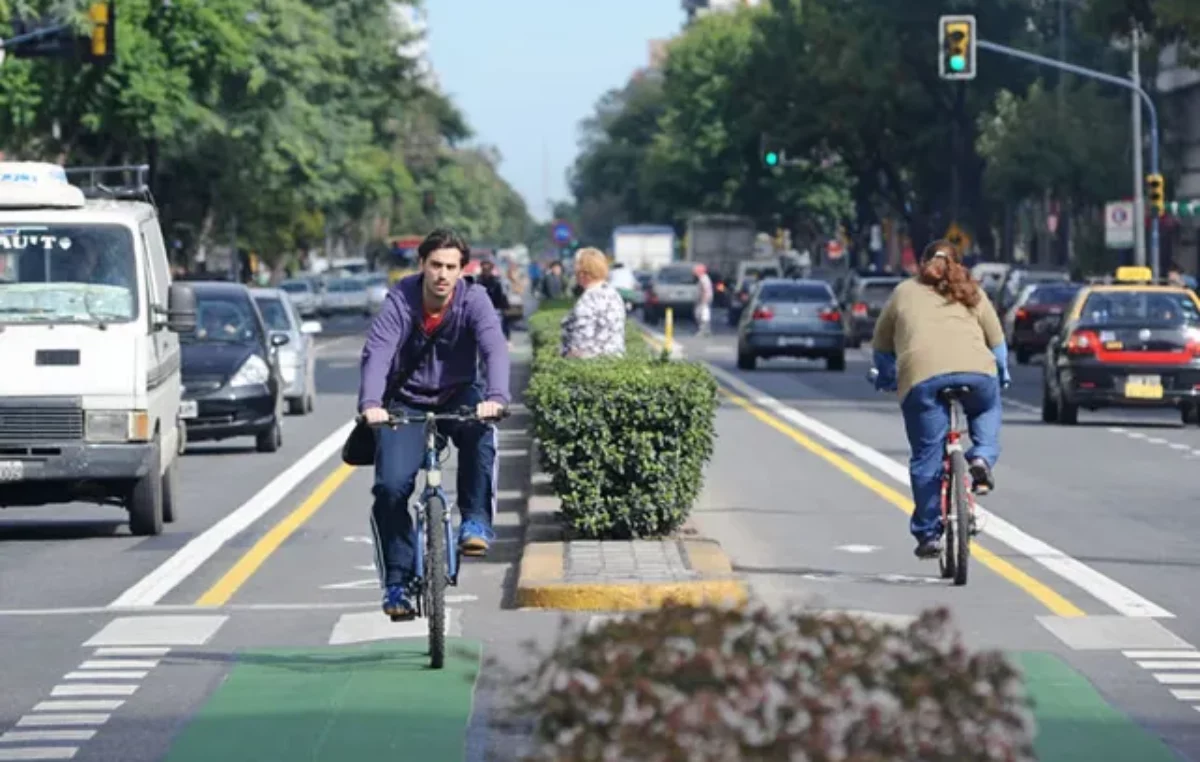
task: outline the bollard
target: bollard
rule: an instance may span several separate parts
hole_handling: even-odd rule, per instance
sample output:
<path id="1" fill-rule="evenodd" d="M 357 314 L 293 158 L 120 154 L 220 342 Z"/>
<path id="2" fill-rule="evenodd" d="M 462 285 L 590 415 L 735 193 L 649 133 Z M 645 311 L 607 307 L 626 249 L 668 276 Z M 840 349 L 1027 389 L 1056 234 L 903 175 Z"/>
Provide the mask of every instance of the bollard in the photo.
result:
<path id="1" fill-rule="evenodd" d="M 664 348 L 668 355 L 672 354 L 673 350 L 672 342 L 673 332 L 673 308 L 667 307 L 665 311 L 664 342 Z"/>

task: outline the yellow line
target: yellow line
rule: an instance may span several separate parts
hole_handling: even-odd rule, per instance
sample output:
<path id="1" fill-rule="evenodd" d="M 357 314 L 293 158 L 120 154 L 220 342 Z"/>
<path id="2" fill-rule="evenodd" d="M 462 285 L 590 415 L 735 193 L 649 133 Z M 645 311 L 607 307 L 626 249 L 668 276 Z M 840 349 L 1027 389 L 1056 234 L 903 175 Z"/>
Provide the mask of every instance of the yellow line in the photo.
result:
<path id="1" fill-rule="evenodd" d="M 300 506 L 280 521 L 234 564 L 229 571 L 198 599 L 195 605 L 211 607 L 224 605 L 286 540 L 321 508 L 353 472 L 353 468 L 343 464 L 325 478 Z"/>
<path id="2" fill-rule="evenodd" d="M 791 439 L 802 447 L 825 460 L 858 483 L 872 491 L 907 514 L 912 515 L 912 506 L 909 498 L 875 478 L 853 463 L 833 452 L 749 401 L 721 387 L 721 392 L 736 404 L 764 423 Z M 1057 592 L 1001 557 L 977 543 L 972 543 L 972 552 L 982 564 L 1038 601 L 1054 614 L 1063 617 L 1081 617 L 1086 615 L 1084 611 Z"/>

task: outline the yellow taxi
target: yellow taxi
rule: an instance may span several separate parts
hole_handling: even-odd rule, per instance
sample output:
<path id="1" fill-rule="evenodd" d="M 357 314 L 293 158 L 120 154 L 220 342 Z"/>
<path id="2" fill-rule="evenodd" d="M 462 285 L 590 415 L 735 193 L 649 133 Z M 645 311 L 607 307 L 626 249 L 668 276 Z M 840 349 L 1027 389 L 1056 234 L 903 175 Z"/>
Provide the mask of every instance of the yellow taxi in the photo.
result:
<path id="1" fill-rule="evenodd" d="M 1179 409 L 1184 423 L 1200 423 L 1200 300 L 1191 289 L 1154 279 L 1147 267 L 1121 267 L 1113 277 L 1094 279 L 1082 287 L 1066 311 L 1057 334 L 1050 341 L 1045 356 L 1042 413 L 1043 422 L 1072 425 L 1077 423 L 1079 408 L 1094 410 L 1110 407 L 1171 407 Z"/>

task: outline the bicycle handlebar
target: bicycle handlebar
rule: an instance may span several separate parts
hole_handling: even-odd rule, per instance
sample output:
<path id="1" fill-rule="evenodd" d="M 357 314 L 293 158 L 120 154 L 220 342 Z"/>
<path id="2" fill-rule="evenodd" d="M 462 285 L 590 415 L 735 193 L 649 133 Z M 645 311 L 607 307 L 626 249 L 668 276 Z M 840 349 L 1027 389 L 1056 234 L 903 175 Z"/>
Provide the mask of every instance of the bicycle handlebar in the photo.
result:
<path id="1" fill-rule="evenodd" d="M 502 408 L 498 416 L 485 418 L 478 416 L 474 407 L 463 406 L 455 413 L 439 413 L 429 412 L 422 414 L 410 416 L 397 416 L 389 414 L 389 418 L 385 421 L 369 425 L 376 426 L 395 426 L 422 423 L 430 421 L 459 421 L 492 422 L 507 418 L 511 414 L 509 408 Z M 355 417 L 357 422 L 365 422 L 365 417 L 361 414 Z"/>

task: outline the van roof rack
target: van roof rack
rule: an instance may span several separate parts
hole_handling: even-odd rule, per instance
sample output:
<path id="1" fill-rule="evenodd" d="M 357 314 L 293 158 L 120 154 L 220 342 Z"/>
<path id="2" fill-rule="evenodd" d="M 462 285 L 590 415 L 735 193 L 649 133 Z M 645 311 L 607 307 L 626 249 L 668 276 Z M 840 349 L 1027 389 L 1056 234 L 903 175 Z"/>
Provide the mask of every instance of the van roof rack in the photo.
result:
<path id="1" fill-rule="evenodd" d="M 120 201 L 137 201 L 156 205 L 147 180 L 150 168 L 148 164 L 136 165 L 94 166 L 65 168 L 68 179 L 76 177 L 86 177 L 85 181 L 74 182 L 83 192 L 86 198 Z M 120 179 L 115 185 L 103 182 L 105 176 L 119 175 Z"/>

